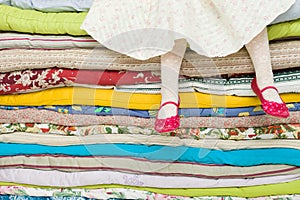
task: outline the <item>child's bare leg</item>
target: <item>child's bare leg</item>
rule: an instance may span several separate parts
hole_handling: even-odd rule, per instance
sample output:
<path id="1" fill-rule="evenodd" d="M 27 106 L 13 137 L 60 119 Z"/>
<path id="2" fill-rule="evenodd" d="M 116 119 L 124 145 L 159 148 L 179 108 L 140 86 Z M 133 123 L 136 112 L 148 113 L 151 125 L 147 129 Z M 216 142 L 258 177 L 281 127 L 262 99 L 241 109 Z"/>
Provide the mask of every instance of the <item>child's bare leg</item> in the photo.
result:
<path id="1" fill-rule="evenodd" d="M 175 40 L 175 44 L 171 52 L 169 52 L 161 56 L 161 82 L 162 80 L 161 89 L 161 93 L 162 97 L 161 104 L 166 103 L 164 102 L 172 101 L 176 103 L 178 103 L 178 85 L 179 73 L 182 62 L 186 49 L 186 47 L 187 43 L 185 39 Z M 171 104 L 166 104 L 168 105 L 163 106 L 159 112 L 158 114 L 158 118 L 160 119 L 164 119 L 168 117 L 175 116 L 177 113 L 177 109 L 175 105 Z"/>
<path id="2" fill-rule="evenodd" d="M 252 60 L 255 70 L 258 87 L 261 89 L 265 88 L 267 86 L 274 86 L 273 74 L 272 69 L 270 56 L 269 45 L 268 37 L 267 33 L 267 29 L 265 28 L 264 30 L 251 41 L 246 45 L 246 47 Z M 276 91 L 272 89 L 268 89 L 263 92 L 263 97 L 267 100 L 276 102 L 281 103 L 282 101 L 279 95 Z"/>

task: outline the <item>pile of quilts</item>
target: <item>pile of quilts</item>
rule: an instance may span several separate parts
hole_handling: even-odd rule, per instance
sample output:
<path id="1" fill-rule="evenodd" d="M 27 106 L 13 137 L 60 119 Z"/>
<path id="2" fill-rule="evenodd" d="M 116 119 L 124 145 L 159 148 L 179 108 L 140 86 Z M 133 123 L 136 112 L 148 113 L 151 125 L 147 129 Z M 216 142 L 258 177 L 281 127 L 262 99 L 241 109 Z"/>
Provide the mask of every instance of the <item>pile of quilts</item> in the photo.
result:
<path id="1" fill-rule="evenodd" d="M 289 11 L 278 18 L 268 28 L 272 61 L 276 85 L 290 110 L 291 116 L 286 119 L 271 118 L 265 115 L 260 106 L 260 102 L 251 90 L 250 84 L 254 74 L 252 63 L 245 49 L 227 57 L 210 59 L 198 55 L 189 49 L 182 64 L 180 80 L 181 117 L 181 127 L 177 130 L 169 133 L 159 134 L 153 129 L 156 114 L 160 101 L 160 57 L 144 61 L 135 60 L 107 49 L 85 33 L 80 27 L 93 0 L 68 1 L 22 0 L 0 0 L 0 150 L 0 199 L 188 199 L 239 199 L 248 198 L 273 199 L 300 199 L 300 191 L 300 86 L 300 0 Z"/>

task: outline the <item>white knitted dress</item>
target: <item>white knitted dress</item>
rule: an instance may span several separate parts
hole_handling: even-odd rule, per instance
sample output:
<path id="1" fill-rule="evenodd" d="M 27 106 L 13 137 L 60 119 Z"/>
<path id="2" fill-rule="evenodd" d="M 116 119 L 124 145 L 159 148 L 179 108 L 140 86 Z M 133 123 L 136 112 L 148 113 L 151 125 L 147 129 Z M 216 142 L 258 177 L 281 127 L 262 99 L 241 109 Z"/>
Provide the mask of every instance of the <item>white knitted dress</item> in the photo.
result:
<path id="1" fill-rule="evenodd" d="M 174 40 L 184 38 L 188 41 L 191 49 L 202 55 L 212 57 L 226 56 L 237 51 L 250 41 L 280 14 L 286 11 L 296 0 L 94 0 L 93 4 L 88 14 L 81 27 L 83 29 L 95 39 L 108 48 L 126 55 L 143 60 L 156 56 L 161 55 L 171 50 L 174 44 Z"/>

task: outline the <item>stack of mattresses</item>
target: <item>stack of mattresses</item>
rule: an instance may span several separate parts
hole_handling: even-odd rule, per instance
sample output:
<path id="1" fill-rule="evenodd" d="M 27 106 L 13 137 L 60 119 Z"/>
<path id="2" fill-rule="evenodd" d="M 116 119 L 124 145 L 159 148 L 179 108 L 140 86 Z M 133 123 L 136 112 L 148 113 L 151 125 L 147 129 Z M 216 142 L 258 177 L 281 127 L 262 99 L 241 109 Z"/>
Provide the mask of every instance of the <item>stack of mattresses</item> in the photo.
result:
<path id="1" fill-rule="evenodd" d="M 291 15 L 294 8 L 299 13 L 298 1 L 290 12 L 280 17 L 288 17 L 287 22 L 277 23 L 268 27 L 271 52 L 276 84 L 292 115 L 286 119 L 269 118 L 261 109 L 259 101 L 250 88 L 250 82 L 254 76 L 252 63 L 245 49 L 227 57 L 210 59 L 198 55 L 188 49 L 182 66 L 180 79 L 181 117 L 181 127 L 174 132 L 159 134 L 153 129 L 156 114 L 160 101 L 160 58 L 157 57 L 146 61 L 139 61 L 111 51 L 102 46 L 79 28 L 92 1 L 49 1 L 2 0 L 0 7 L 0 109 L 0 150 L 0 198 L 5 199 L 177 199 L 242 199 L 251 197 L 261 199 L 299 199 L 300 173 L 300 111 L 300 96 L 299 92 L 300 66 L 300 17 Z"/>

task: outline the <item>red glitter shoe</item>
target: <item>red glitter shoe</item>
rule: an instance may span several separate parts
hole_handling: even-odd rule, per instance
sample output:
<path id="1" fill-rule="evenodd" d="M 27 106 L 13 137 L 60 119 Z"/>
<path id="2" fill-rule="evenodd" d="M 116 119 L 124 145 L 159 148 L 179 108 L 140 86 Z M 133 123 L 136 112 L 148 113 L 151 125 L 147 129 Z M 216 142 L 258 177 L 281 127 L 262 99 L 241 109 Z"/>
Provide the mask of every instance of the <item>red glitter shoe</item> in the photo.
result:
<path id="1" fill-rule="evenodd" d="M 172 104 L 176 106 L 177 108 L 177 114 L 174 116 L 169 117 L 164 119 L 157 119 L 158 115 L 157 113 L 155 124 L 155 130 L 160 133 L 173 131 L 173 130 L 177 129 L 180 125 L 180 119 L 178 113 L 178 109 L 180 104 L 178 101 L 178 104 L 174 102 L 170 101 L 164 103 L 160 106 L 159 110 L 164 106 L 168 104 Z"/>
<path id="2" fill-rule="evenodd" d="M 252 81 L 251 86 L 252 90 L 253 90 L 260 100 L 262 104 L 262 108 L 266 114 L 277 117 L 282 118 L 287 118 L 289 115 L 289 111 L 285 103 L 279 103 L 271 101 L 266 100 L 263 96 L 262 94 L 265 90 L 270 89 L 274 89 L 278 94 L 278 91 L 276 87 L 272 86 L 268 86 L 260 90 L 257 84 L 256 78 L 255 77 Z"/>

